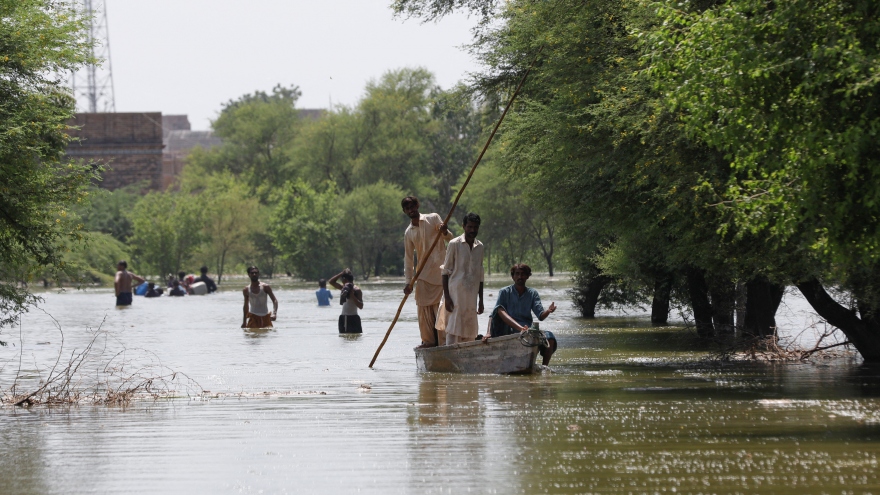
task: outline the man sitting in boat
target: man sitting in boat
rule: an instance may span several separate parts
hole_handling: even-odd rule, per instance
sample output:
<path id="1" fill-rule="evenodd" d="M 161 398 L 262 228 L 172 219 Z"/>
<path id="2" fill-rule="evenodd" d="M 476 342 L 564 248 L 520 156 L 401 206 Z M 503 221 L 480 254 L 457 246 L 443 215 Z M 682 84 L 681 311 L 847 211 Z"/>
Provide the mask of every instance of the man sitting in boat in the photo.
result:
<path id="1" fill-rule="evenodd" d="M 489 329 L 483 340 L 487 340 L 491 337 L 498 337 L 528 331 L 533 322 L 532 312 L 541 322 L 556 310 L 555 302 L 551 302 L 550 306 L 545 310 L 535 289 L 526 287 L 526 282 L 531 274 L 531 268 L 525 264 L 514 264 L 510 271 L 514 284 L 499 290 L 497 302 L 490 316 Z M 557 341 L 551 332 L 545 331 L 548 341 L 548 346 L 541 346 L 539 350 L 542 357 L 544 366 L 549 365 L 551 357 L 557 348 Z"/>

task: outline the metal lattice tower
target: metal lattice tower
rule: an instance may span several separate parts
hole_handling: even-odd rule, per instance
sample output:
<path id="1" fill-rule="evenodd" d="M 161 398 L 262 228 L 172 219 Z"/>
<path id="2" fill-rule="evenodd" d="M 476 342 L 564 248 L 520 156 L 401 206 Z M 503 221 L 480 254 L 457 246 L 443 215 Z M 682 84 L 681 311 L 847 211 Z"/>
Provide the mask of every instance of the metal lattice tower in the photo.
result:
<path id="1" fill-rule="evenodd" d="M 88 40 L 92 42 L 91 55 L 97 60 L 99 64 L 90 64 L 73 73 L 71 79 L 71 86 L 77 102 L 77 111 L 92 113 L 105 112 L 115 112 L 115 103 L 106 8 L 103 0 L 78 0 L 82 6 L 83 14 L 92 19 L 88 34 Z"/>

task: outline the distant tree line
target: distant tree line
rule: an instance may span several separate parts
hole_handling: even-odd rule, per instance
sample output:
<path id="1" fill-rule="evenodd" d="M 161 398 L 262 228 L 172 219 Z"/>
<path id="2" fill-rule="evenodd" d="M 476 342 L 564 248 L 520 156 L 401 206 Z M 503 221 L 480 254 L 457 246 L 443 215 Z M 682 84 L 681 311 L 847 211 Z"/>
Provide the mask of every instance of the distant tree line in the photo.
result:
<path id="1" fill-rule="evenodd" d="M 473 97 L 461 87 L 445 90 L 437 86 L 431 73 L 418 67 L 390 71 L 367 85 L 364 97 L 353 106 L 336 106 L 317 118 L 303 118 L 295 107 L 301 92 L 295 87 L 276 86 L 271 92 L 257 91 L 226 103 L 212 127 L 224 144 L 211 150 L 195 149 L 188 158 L 180 180 L 171 190 L 139 195 L 136 187 L 114 192 L 95 190 L 90 204 L 79 210 L 87 230 L 107 234 L 125 245 L 140 272 L 161 275 L 208 265 L 222 277 L 231 267 L 240 272 L 244 265 L 255 264 L 268 276 L 282 271 L 308 280 L 326 277 L 349 265 L 362 277 L 403 274 L 403 234 L 408 221 L 400 206 L 401 198 L 414 194 L 422 200 L 424 211 L 445 214 L 473 161 L 485 130 L 497 114 L 497 108 Z M 503 270 L 514 261 L 531 261 L 555 270 L 555 224 L 546 209 L 523 195 L 523 181 L 495 179 L 503 170 L 490 156 L 461 203 L 454 219 L 475 208 L 484 218 L 483 240 L 489 247 L 491 267 Z"/>

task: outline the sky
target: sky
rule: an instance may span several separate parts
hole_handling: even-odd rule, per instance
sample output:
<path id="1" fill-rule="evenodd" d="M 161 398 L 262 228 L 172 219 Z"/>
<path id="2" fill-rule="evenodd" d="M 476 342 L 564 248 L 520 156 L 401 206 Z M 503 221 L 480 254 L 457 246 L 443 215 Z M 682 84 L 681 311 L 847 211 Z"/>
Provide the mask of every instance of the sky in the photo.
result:
<path id="1" fill-rule="evenodd" d="M 107 16 L 116 112 L 160 111 L 164 114 L 187 114 L 194 130 L 207 130 L 225 102 L 256 90 L 270 91 L 276 84 L 299 86 L 302 93 L 298 108 L 327 108 L 331 103 L 353 105 L 361 98 L 366 83 L 391 69 L 423 66 L 434 73 L 440 86 L 449 88 L 479 67 L 463 46 L 471 41 L 471 29 L 478 21 L 463 14 L 450 16 L 437 23 L 423 23 L 418 19 L 393 18 L 389 0 L 151 0 L 104 0 Z"/>

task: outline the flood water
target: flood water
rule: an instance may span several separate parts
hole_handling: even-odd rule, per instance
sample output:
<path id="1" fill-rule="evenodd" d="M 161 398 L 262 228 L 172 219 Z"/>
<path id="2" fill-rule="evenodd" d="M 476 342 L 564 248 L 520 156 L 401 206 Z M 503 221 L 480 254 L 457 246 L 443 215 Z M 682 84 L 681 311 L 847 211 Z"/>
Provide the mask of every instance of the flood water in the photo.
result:
<path id="1" fill-rule="evenodd" d="M 794 364 L 719 363 L 704 359 L 711 352 L 680 327 L 652 328 L 644 314 L 608 315 L 590 321 L 578 318 L 567 297 L 568 279 L 533 280 L 545 304 L 555 300 L 560 309 L 541 325 L 556 334 L 560 346 L 549 371 L 533 376 L 467 376 L 417 373 L 412 348 L 419 342 L 414 303 L 410 301 L 373 370 L 367 367 L 402 297 L 400 281 L 364 283 L 363 336 L 340 337 L 335 326 L 340 307 L 317 308 L 312 285 L 272 282 L 281 304 L 275 329 L 264 331 L 240 330 L 243 281 L 225 284 L 222 292 L 211 296 L 147 299 L 136 297 L 132 308 L 115 309 L 112 290 L 47 292 L 41 309 L 24 316 L 21 329 L 5 329 L 0 338 L 0 388 L 7 390 L 20 367 L 24 388 L 45 376 L 57 357 L 63 331 L 63 363 L 97 337 L 82 376 L 100 376 L 107 367 L 141 375 L 180 372 L 167 380 L 175 398 L 134 401 L 127 406 L 0 407 L 0 494 L 106 493 L 566 493 L 880 493 L 880 371 L 849 356 Z M 785 335 L 800 336 L 808 320 L 796 298 L 788 298 Z M 491 306 L 498 288 L 510 282 L 500 277 L 488 285 L 486 303 Z"/>

